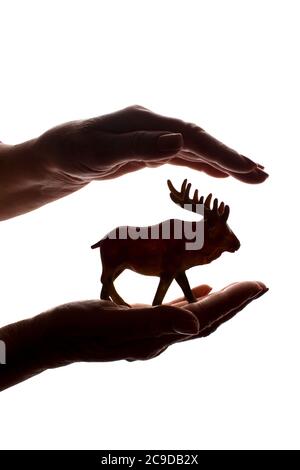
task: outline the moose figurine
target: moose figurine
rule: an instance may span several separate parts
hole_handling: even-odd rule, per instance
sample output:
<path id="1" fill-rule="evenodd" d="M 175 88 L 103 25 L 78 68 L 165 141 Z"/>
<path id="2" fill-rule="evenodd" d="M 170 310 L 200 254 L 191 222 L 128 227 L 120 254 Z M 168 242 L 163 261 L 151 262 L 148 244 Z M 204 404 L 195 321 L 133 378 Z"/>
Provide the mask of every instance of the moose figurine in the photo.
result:
<path id="1" fill-rule="evenodd" d="M 101 279 L 102 284 L 101 299 L 111 300 L 120 305 L 129 305 L 120 297 L 115 288 L 113 282 L 126 268 L 141 274 L 153 276 L 158 276 L 160 280 L 152 305 L 160 305 L 171 283 L 175 279 L 181 288 L 186 299 L 190 303 L 196 301 L 188 281 L 185 271 L 194 266 L 207 264 L 216 259 L 225 251 L 234 252 L 240 248 L 240 242 L 227 224 L 230 207 L 224 203 L 218 204 L 218 198 L 214 200 L 211 208 L 212 193 L 208 195 L 204 201 L 204 196 L 198 197 L 198 190 L 195 190 L 193 198 L 189 196 L 191 185 L 185 178 L 182 184 L 180 192 L 176 190 L 169 179 L 167 183 L 169 188 L 172 201 L 182 207 L 198 214 L 202 212 L 203 218 L 198 221 L 189 222 L 173 219 L 148 227 L 118 227 L 90 248 L 100 248 L 103 269 Z M 191 233 L 198 242 L 198 248 L 196 243 L 191 243 Z"/>

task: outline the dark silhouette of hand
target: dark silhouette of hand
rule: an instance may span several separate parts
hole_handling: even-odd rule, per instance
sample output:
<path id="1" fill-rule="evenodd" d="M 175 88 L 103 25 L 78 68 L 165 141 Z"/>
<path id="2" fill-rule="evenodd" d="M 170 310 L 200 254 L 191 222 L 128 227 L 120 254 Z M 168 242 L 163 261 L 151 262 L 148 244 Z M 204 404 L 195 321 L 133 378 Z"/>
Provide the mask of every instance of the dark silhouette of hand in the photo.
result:
<path id="1" fill-rule="evenodd" d="M 45 158 L 49 169 L 56 171 L 60 185 L 63 181 L 70 185 L 81 185 L 95 179 L 115 178 L 126 173 L 146 167 L 151 167 L 168 163 L 190 167 L 216 177 L 225 177 L 229 175 L 249 183 L 259 183 L 265 180 L 267 175 L 260 166 L 226 146 L 208 134 L 198 126 L 178 119 L 161 116 L 141 106 L 131 106 L 120 111 L 91 119 L 66 123 L 49 130 L 37 139 L 38 154 Z"/>
<path id="2" fill-rule="evenodd" d="M 147 167 L 155 167 L 167 163 L 183 166 L 205 172 L 210 176 L 223 178 L 230 175 L 246 183 L 262 183 L 268 176 L 261 166 L 226 146 L 196 125 L 177 119 L 162 116 L 140 106 L 131 106 L 117 112 L 90 119 L 66 123 L 50 129 L 37 138 L 15 145 L 0 144 L 0 221 L 28 212 L 80 189 L 92 181 L 113 178 Z"/>
<path id="3" fill-rule="evenodd" d="M 58 345 L 62 345 L 63 353 L 66 357 L 59 356 L 61 361 L 111 361 L 124 359 L 129 360 L 144 360 L 154 358 L 172 344 L 186 340 L 210 335 L 219 326 L 240 311 L 251 301 L 266 292 L 266 288 L 261 282 L 243 282 L 233 284 L 218 292 L 210 294 L 211 287 L 204 285 L 197 287 L 193 291 L 198 301 L 190 305 L 182 298 L 175 300 L 167 305 L 153 307 L 145 305 L 137 305 L 132 308 L 118 305 L 110 301 L 91 301 L 72 303 L 61 306 L 36 318 L 47 325 L 47 333 L 51 332 L 49 337 L 54 339 L 54 355 L 60 350 Z"/>
<path id="4" fill-rule="evenodd" d="M 102 301 L 94 300 L 65 304 L 32 318 L 5 327 L 0 330 L 1 338 L 7 343 L 7 365 L 1 368 L 0 381 L 0 391 L 47 369 L 84 361 L 88 362 L 126 360 L 130 361 L 151 359 L 159 355 L 174 343 L 207 336 L 245 307 L 249 303 L 266 292 L 267 288 L 261 282 L 242 282 L 233 284 L 216 293 L 210 293 L 211 287 L 204 285 L 192 290 L 198 301 L 189 305 L 184 299 L 178 299 L 168 304 L 155 307 L 138 305 L 131 308 L 118 305 L 110 301 Z"/>

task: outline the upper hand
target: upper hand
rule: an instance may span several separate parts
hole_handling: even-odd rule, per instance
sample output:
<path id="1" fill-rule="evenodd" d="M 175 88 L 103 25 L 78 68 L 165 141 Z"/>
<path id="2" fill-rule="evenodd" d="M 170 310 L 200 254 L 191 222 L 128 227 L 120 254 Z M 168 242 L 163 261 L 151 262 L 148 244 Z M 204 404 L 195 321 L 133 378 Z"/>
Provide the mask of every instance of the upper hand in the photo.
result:
<path id="1" fill-rule="evenodd" d="M 87 120 L 70 122 L 51 129 L 35 140 L 38 152 L 46 163 L 47 169 L 56 174 L 59 182 L 65 182 L 70 185 L 79 186 L 95 179 L 102 179 L 113 178 L 148 166 L 152 167 L 168 163 L 190 167 L 216 177 L 226 177 L 230 175 L 242 181 L 249 183 L 261 183 L 269 176 L 263 171 L 263 167 L 221 143 L 196 125 L 177 119 L 162 116 L 140 106 L 132 106 L 117 112 Z"/>

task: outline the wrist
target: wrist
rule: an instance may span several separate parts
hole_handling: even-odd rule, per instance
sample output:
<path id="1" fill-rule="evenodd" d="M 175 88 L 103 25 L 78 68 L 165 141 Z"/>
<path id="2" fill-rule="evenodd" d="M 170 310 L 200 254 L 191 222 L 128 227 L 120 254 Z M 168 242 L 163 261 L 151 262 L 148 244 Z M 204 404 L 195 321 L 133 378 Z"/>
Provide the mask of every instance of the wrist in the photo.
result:
<path id="1" fill-rule="evenodd" d="M 82 188 L 88 182 L 80 183 L 73 178 L 69 178 L 60 171 L 56 171 L 54 166 L 50 164 L 47 154 L 43 152 L 39 144 L 39 139 L 34 139 L 17 145 L 0 144 L 0 185 L 1 189 L 0 198 L 0 221 L 31 211 L 56 200 Z"/>
<path id="2" fill-rule="evenodd" d="M 64 351 L 65 346 L 63 340 L 56 337 L 49 326 L 48 311 L 46 313 L 8 325 L 0 329 L 1 352 L 0 363 L 0 391 L 17 384 L 49 369 L 59 367 L 70 364 L 74 362 Z"/>
<path id="3" fill-rule="evenodd" d="M 7 388 L 31 377 L 47 369 L 47 357 L 45 348 L 42 348 L 41 336 L 39 335 L 34 323 L 34 319 L 27 319 L 6 326 L 0 329 L 0 338 L 2 346 L 2 360 L 0 366 L 0 390 Z"/>
<path id="4" fill-rule="evenodd" d="M 43 161 L 36 151 L 36 139 L 31 140 L 17 145 L 10 145 L 0 144 L 0 184 L 1 188 L 0 199 L 0 220 L 4 220 L 31 211 L 52 200 L 55 199 L 54 192 L 48 189 L 48 178 L 46 169 Z"/>
<path id="5" fill-rule="evenodd" d="M 20 181 L 22 181 L 22 188 L 37 186 L 41 186 L 45 183 L 47 173 L 46 166 L 39 154 L 38 154 L 36 146 L 36 139 L 31 139 L 31 140 L 18 144 L 12 145 L 0 144 L 0 161 L 3 184 L 5 185 L 5 177 L 7 174 L 7 185 L 9 181 L 9 188 L 13 191 L 20 186 Z"/>
<path id="6" fill-rule="evenodd" d="M 76 164 L 79 153 L 82 152 L 80 138 L 78 138 L 80 131 L 81 121 L 72 121 L 55 127 L 50 129 L 37 138 L 35 144 L 35 152 L 43 162 L 46 172 L 52 184 L 64 189 L 67 193 L 76 191 L 87 185 L 93 178 L 85 174 L 80 163 Z"/>
<path id="7" fill-rule="evenodd" d="M 2 187 L 4 189 L 7 181 L 7 190 L 14 194 L 20 190 L 23 192 L 27 190 L 34 191 L 38 198 L 43 197 L 54 200 L 78 189 L 84 186 L 89 182 L 84 179 L 66 174 L 60 166 L 60 160 L 59 149 L 55 150 L 47 147 L 47 137 L 44 141 L 44 135 L 19 144 L 11 145 L 0 143 L 0 163 Z"/>

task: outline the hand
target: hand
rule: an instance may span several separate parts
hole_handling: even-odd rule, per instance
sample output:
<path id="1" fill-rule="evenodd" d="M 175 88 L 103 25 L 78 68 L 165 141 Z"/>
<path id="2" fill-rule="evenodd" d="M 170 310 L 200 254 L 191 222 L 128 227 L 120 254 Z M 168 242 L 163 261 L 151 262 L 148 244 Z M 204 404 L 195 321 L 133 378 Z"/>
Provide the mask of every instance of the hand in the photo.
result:
<path id="1" fill-rule="evenodd" d="M 153 167 L 168 163 L 189 167 L 199 171 L 203 171 L 212 176 L 224 178 L 230 175 L 244 182 L 251 183 L 262 183 L 268 176 L 261 165 L 257 164 L 221 143 L 196 125 L 179 120 L 158 115 L 140 106 L 132 106 L 111 114 L 86 120 L 66 123 L 49 130 L 39 137 L 17 145 L 0 144 L 0 221 L 28 212 L 76 191 L 93 180 L 113 178 L 146 167 Z"/>
<path id="2" fill-rule="evenodd" d="M 37 153 L 45 159 L 48 169 L 55 173 L 60 184 L 64 181 L 67 186 L 79 187 L 95 179 L 99 180 L 118 177 L 126 173 L 146 167 L 153 167 L 168 163 L 185 166 L 204 172 L 215 177 L 226 177 L 230 175 L 242 181 L 249 183 L 259 183 L 264 181 L 268 176 L 261 165 L 257 164 L 226 146 L 208 134 L 198 126 L 176 119 L 162 116 L 140 106 L 131 106 L 115 113 L 82 121 L 70 122 L 51 129 L 36 140 Z"/>
<path id="3" fill-rule="evenodd" d="M 187 303 L 182 297 L 168 304 L 154 307 L 141 305 L 137 305 L 132 308 L 118 305 L 110 301 L 101 301 L 95 300 L 65 304 L 36 317 L 36 332 L 46 332 L 46 336 L 40 336 L 42 343 L 52 359 L 55 365 L 57 360 L 61 365 L 68 362 L 87 361 L 143 360 L 155 357 L 172 344 L 189 339 L 207 336 L 245 307 L 250 302 L 265 293 L 268 289 L 261 282 L 240 282 L 231 285 L 218 292 L 210 294 L 211 287 L 204 285 L 197 287 L 193 291 L 198 301 L 192 304 Z"/>
<path id="4" fill-rule="evenodd" d="M 139 306 L 132 308 L 117 305 L 112 302 L 95 300 L 65 304 L 30 319 L 6 326 L 0 330 L 0 338 L 7 344 L 7 365 L 0 369 L 0 391 L 47 369 L 82 361 L 112 361 L 125 359 L 130 361 L 151 359 L 159 355 L 172 344 L 209 335 L 223 323 L 231 318 L 253 300 L 264 294 L 268 290 L 261 282 L 242 282 L 233 284 L 218 292 L 210 294 L 211 288 L 207 286 L 200 286 L 193 290 L 198 301 L 189 305 L 182 299 L 177 299 L 169 304 L 155 307 Z"/>

